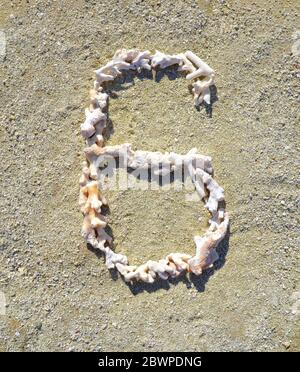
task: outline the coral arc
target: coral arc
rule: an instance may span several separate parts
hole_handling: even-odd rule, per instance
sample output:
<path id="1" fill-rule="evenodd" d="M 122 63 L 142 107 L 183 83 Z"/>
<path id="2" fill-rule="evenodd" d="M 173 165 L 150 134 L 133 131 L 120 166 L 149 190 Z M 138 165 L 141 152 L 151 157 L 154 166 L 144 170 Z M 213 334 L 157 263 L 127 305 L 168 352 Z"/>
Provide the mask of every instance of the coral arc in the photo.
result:
<path id="1" fill-rule="evenodd" d="M 134 70 L 140 73 L 142 69 L 150 70 L 163 69 L 174 65 L 178 65 L 178 70 L 185 74 L 188 80 L 194 80 L 193 84 L 194 104 L 198 107 L 203 101 L 210 105 L 210 87 L 214 82 L 215 73 L 211 68 L 191 51 L 176 55 L 167 55 L 157 51 L 153 56 L 149 51 L 131 50 L 121 49 L 116 52 L 111 61 L 96 71 L 96 79 L 91 93 L 90 106 L 86 111 L 86 118 L 81 127 L 81 134 L 85 138 L 87 146 L 84 151 L 86 156 L 80 180 L 80 195 L 79 202 L 84 218 L 82 230 L 82 235 L 88 244 L 103 252 L 106 257 L 106 266 L 110 269 L 117 269 L 126 282 L 139 281 L 153 283 L 156 278 L 167 279 L 176 277 L 185 271 L 200 275 L 204 269 L 211 267 L 218 258 L 216 247 L 225 236 L 228 229 L 229 217 L 224 208 L 224 191 L 213 178 L 213 170 L 210 157 L 204 156 L 197 153 L 197 149 L 193 149 L 184 155 L 173 153 L 168 153 L 141 151 L 134 151 L 129 143 L 113 146 L 104 146 L 103 133 L 106 127 L 109 95 L 105 93 L 104 88 L 127 70 Z M 113 238 L 104 230 L 108 222 L 101 209 L 108 203 L 100 190 L 98 183 L 101 161 L 108 157 L 115 158 L 126 157 L 128 166 L 133 169 L 141 169 L 156 168 L 156 174 L 163 175 L 168 174 L 178 167 L 186 168 L 201 199 L 207 200 L 205 206 L 211 214 L 210 225 L 203 237 L 195 236 L 196 251 L 195 256 L 183 253 L 171 253 L 159 261 L 149 261 L 139 266 L 130 266 L 126 255 L 115 253 L 111 248 Z"/>

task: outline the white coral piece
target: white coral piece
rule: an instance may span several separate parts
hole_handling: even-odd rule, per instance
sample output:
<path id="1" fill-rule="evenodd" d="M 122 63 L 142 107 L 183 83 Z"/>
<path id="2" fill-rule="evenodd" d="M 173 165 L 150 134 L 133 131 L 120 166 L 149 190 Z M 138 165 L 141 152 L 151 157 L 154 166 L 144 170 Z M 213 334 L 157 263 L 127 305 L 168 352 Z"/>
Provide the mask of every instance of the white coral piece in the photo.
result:
<path id="1" fill-rule="evenodd" d="M 183 57 L 180 55 L 169 55 L 156 51 L 152 58 L 151 63 L 152 68 L 160 67 L 162 69 L 169 67 L 169 66 L 179 64 L 180 66 L 183 62 Z"/>
<path id="2" fill-rule="evenodd" d="M 101 85 L 103 82 L 112 81 L 118 76 L 121 75 L 121 71 L 123 70 L 127 70 L 130 68 L 130 64 L 121 60 L 116 59 L 109 62 L 106 65 L 95 71 L 97 80 Z"/>
<path id="3" fill-rule="evenodd" d="M 186 51 L 188 52 L 185 52 L 185 56 L 197 67 L 197 69 L 186 76 L 187 79 L 189 80 L 198 78 L 202 76 L 209 76 L 213 74 L 214 74 L 214 70 L 210 67 L 200 58 L 190 51 Z"/>
<path id="4" fill-rule="evenodd" d="M 194 95 L 194 104 L 195 106 L 199 106 L 203 101 L 207 103 L 209 105 L 211 102 L 211 96 L 209 87 L 213 85 L 215 76 L 213 73 L 212 75 L 208 76 L 201 80 L 199 80 L 194 83 L 193 82 L 193 87 L 192 91 Z"/>
<path id="5" fill-rule="evenodd" d="M 100 108 L 91 111 L 88 109 L 86 109 L 85 114 L 86 114 L 86 118 L 85 122 L 81 125 L 81 134 L 86 138 L 91 137 L 95 132 L 95 125 L 101 121 L 102 120 L 106 120 L 106 114 L 103 113 Z"/>
<path id="6" fill-rule="evenodd" d="M 130 67 L 130 69 L 135 69 L 139 72 L 141 72 L 142 69 L 151 70 L 151 65 L 149 64 L 151 59 L 151 55 L 149 51 L 145 51 L 143 52 L 139 52 L 136 56 L 132 61 Z"/>
<path id="7" fill-rule="evenodd" d="M 196 246 L 196 255 L 192 258 L 188 260 L 189 267 L 192 272 L 197 275 L 200 275 L 204 269 L 212 267 L 213 263 L 218 259 L 218 255 L 215 249 L 220 242 L 225 236 L 228 229 L 229 219 L 228 213 L 224 213 L 224 220 L 218 224 L 218 227 L 213 231 L 207 231 L 203 237 L 195 236 L 194 239 Z"/>

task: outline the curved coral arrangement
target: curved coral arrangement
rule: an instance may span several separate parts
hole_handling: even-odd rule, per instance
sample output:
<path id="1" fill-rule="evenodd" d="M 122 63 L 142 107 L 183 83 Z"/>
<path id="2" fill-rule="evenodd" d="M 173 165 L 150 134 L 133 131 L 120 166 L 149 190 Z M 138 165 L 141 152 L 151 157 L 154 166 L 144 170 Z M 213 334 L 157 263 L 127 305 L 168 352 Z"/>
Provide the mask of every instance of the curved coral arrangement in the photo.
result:
<path id="1" fill-rule="evenodd" d="M 139 72 L 143 69 L 149 70 L 162 69 L 175 65 L 185 74 L 188 80 L 193 80 L 194 106 L 199 106 L 203 101 L 210 104 L 210 87 L 214 82 L 215 73 L 211 68 L 191 51 L 176 55 L 167 55 L 157 51 L 153 56 L 149 51 L 131 50 L 121 49 L 116 52 L 112 60 L 96 71 L 96 79 L 90 95 L 90 106 L 86 111 L 86 118 L 81 127 L 81 133 L 85 139 L 87 146 L 84 151 L 86 156 L 80 180 L 80 195 L 79 202 L 84 218 L 82 229 L 82 235 L 88 243 L 105 254 L 107 268 L 116 268 L 126 281 L 138 280 L 151 283 L 157 278 L 166 280 L 177 276 L 184 271 L 192 272 L 197 275 L 201 274 L 203 270 L 211 267 L 218 258 L 216 247 L 226 234 L 229 222 L 228 214 L 224 210 L 224 191 L 213 178 L 213 170 L 210 157 L 198 154 L 196 148 L 183 155 L 172 153 L 168 153 L 141 151 L 134 151 L 129 144 L 103 147 L 104 143 L 103 134 L 106 126 L 108 102 L 108 94 L 104 92 L 105 85 L 120 76 L 125 70 L 134 70 Z M 98 179 L 100 170 L 99 165 L 102 161 L 110 157 L 117 158 L 126 157 L 128 167 L 135 169 L 147 169 L 154 166 L 156 174 L 165 175 L 179 167 L 186 167 L 200 198 L 206 200 L 205 206 L 211 214 L 210 225 L 203 237 L 195 236 L 196 252 L 194 256 L 183 253 L 171 253 L 159 261 L 149 261 L 139 266 L 130 266 L 126 256 L 114 252 L 111 248 L 112 238 L 105 230 L 107 219 L 102 213 L 102 207 L 108 203 L 99 188 Z"/>

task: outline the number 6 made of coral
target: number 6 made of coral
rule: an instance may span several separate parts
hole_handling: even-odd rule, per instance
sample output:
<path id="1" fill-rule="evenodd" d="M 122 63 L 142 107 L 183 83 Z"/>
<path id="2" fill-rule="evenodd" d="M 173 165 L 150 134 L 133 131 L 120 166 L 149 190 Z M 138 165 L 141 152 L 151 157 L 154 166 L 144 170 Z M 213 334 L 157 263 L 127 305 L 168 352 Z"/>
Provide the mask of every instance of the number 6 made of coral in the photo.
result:
<path id="1" fill-rule="evenodd" d="M 216 247 L 225 236 L 228 229 L 229 217 L 224 208 L 224 191 L 213 178 L 213 170 L 210 157 L 201 155 L 194 149 L 183 155 L 172 152 L 168 153 L 141 151 L 134 151 L 129 143 L 113 146 L 104 146 L 103 132 L 107 124 L 108 95 L 105 91 L 105 86 L 114 80 L 127 70 L 133 70 L 139 72 L 143 69 L 149 70 L 164 69 L 173 65 L 179 65 L 178 70 L 185 74 L 187 79 L 193 81 L 194 106 L 199 106 L 203 101 L 210 105 L 210 86 L 214 84 L 215 71 L 191 51 L 175 55 L 167 55 L 157 51 L 153 56 L 149 51 L 131 50 L 121 49 L 116 52 L 111 61 L 96 71 L 96 78 L 91 94 L 90 107 L 86 109 L 86 119 L 81 126 L 81 133 L 85 139 L 87 146 L 84 151 L 86 156 L 80 180 L 80 195 L 79 202 L 84 218 L 82 229 L 82 235 L 88 244 L 103 252 L 106 257 L 106 264 L 109 269 L 116 268 L 126 282 L 139 281 L 153 283 L 156 278 L 167 279 L 176 277 L 185 271 L 200 275 L 204 269 L 211 267 L 218 258 Z M 206 199 L 205 207 L 209 210 L 211 216 L 209 227 L 203 236 L 195 236 L 196 252 L 194 256 L 183 253 L 171 253 L 159 261 L 150 260 L 139 266 L 132 266 L 128 264 L 128 260 L 125 255 L 116 253 L 111 249 L 112 238 L 105 230 L 108 221 L 101 211 L 107 202 L 99 187 L 98 178 L 100 170 L 99 164 L 110 158 L 119 158 L 126 159 L 126 166 L 132 169 L 142 169 L 155 167 L 157 174 L 166 174 L 182 167 L 186 168 L 201 199 Z"/>

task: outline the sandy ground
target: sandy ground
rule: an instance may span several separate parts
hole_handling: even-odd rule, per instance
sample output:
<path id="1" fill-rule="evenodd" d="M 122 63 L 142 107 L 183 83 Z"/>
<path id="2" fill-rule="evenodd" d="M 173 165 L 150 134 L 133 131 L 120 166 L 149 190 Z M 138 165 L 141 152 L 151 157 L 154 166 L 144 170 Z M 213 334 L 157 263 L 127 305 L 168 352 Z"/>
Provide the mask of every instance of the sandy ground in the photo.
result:
<path id="1" fill-rule="evenodd" d="M 127 0 L 81 1 L 1 1 L 0 28 L 6 36 L 6 54 L 0 63 L 1 83 L 0 149 L 1 163 L 0 290 L 6 297 L 6 315 L 0 315 L 0 350 L 19 351 L 161 351 L 251 351 L 300 351 L 299 227 L 297 218 L 299 169 L 299 100 L 300 56 L 292 53 L 293 33 L 300 29 L 300 5 L 298 1 L 158 1 Z M 113 87 L 110 108 L 113 130 L 107 143 L 131 142 L 138 149 L 184 152 L 196 146 L 201 153 L 212 156 L 216 179 L 224 188 L 231 219 L 230 235 L 220 248 L 221 260 L 201 277 L 189 276 L 168 283 L 159 281 L 154 285 L 128 285 L 105 268 L 103 258 L 88 250 L 80 235 L 82 219 L 78 205 L 78 187 L 84 144 L 79 131 L 93 78 L 93 70 L 108 60 L 119 47 L 149 49 L 175 53 L 190 49 L 207 61 L 217 72 L 216 99 L 211 110 L 194 110 L 186 81 L 171 70 L 157 81 L 145 79 Z M 192 236 L 202 231 L 208 217 L 202 205 L 185 201 L 184 191 L 129 191 L 109 191 L 107 196 L 111 207 L 110 226 L 115 238 L 117 251 L 125 252 L 133 263 L 161 257 L 173 250 L 194 251 Z"/>

